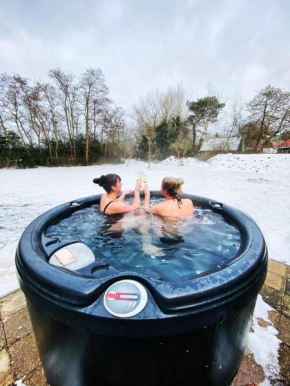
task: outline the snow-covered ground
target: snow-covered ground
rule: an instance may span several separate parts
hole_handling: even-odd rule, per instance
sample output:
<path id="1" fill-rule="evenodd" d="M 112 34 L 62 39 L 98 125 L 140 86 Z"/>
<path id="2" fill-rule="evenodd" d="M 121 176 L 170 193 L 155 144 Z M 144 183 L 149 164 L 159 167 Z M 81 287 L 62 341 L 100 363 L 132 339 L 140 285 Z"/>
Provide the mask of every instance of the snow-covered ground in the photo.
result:
<path id="1" fill-rule="evenodd" d="M 206 163 L 189 158 L 183 159 L 181 163 L 173 157 L 157 164 L 152 164 L 149 171 L 146 163 L 134 161 L 120 165 L 109 165 L 82 167 L 41 168 L 22 170 L 0 169 L 0 297 L 19 287 L 15 277 L 14 256 L 17 243 L 24 229 L 36 216 L 57 205 L 81 197 L 102 193 L 102 189 L 91 182 L 93 178 L 112 172 L 121 175 L 124 189 L 133 189 L 136 176 L 142 171 L 146 173 L 149 185 L 152 190 L 159 190 L 161 181 L 164 176 L 182 177 L 186 181 L 182 191 L 211 198 L 230 205 L 250 215 L 257 223 L 263 232 L 269 251 L 270 258 L 290 265 L 290 154 L 232 155 L 234 154 L 217 155 Z M 262 353 L 266 344 L 276 359 L 279 344 L 274 327 L 263 329 L 255 324 L 256 318 L 267 314 L 268 306 L 259 298 L 259 307 L 256 308 L 254 322 L 254 332 L 250 334 L 249 344 L 250 350 L 254 353 L 256 361 L 263 366 L 268 377 L 274 376 L 278 365 L 273 358 L 268 360 Z M 260 343 L 256 345 L 256 336 Z"/>

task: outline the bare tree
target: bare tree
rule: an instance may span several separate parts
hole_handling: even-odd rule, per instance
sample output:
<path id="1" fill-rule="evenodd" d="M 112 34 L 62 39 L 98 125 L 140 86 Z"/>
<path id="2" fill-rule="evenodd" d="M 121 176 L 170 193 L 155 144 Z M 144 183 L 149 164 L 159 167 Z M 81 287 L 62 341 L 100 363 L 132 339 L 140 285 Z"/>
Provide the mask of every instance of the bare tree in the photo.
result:
<path id="1" fill-rule="evenodd" d="M 223 117 L 218 121 L 223 123 L 219 126 L 219 131 L 215 133 L 216 138 L 220 138 L 216 145 L 211 145 L 221 147 L 214 150 L 228 151 L 226 150 L 230 151 L 233 145 L 242 137 L 242 149 L 244 145 L 243 134 L 244 136 L 243 129 L 245 121 L 245 108 L 240 94 L 236 93 L 229 97 L 227 107 L 224 112 Z"/>
<path id="2" fill-rule="evenodd" d="M 88 69 L 81 76 L 78 83 L 74 83 L 74 76 L 57 69 L 49 70 L 49 75 L 54 83 L 50 84 L 38 82 L 32 84 L 29 80 L 17 75 L 0 74 L 0 130 L 1 140 L 5 149 L 5 158 L 9 152 L 9 146 L 14 146 L 18 149 L 13 156 L 15 161 L 24 148 L 30 159 L 19 156 L 24 159 L 23 166 L 33 165 L 33 159 L 42 164 L 48 160 L 52 163 L 67 162 L 67 145 L 69 149 L 70 155 L 69 162 L 75 162 L 82 152 L 83 138 L 85 138 L 85 163 L 89 164 L 90 160 L 100 156 L 103 151 L 99 145 L 99 141 L 105 145 L 105 153 L 107 146 L 112 144 L 109 155 L 113 155 L 115 150 L 121 155 L 120 145 L 125 128 L 124 119 L 124 111 L 113 103 L 108 97 L 108 88 L 105 83 L 103 72 L 99 69 Z M 60 145 L 63 145 L 64 155 L 60 161 Z M 90 159 L 90 153 L 93 140 L 94 153 Z M 80 152 L 76 147 L 80 145 Z"/>
<path id="3" fill-rule="evenodd" d="M 250 113 L 249 123 L 250 122 L 255 125 L 257 130 L 256 141 L 254 148 L 256 152 L 261 144 L 268 145 L 272 139 L 281 134 L 290 128 L 290 93 L 269 85 L 265 88 L 259 91 L 251 102 L 247 106 Z"/>
<path id="4" fill-rule="evenodd" d="M 26 114 L 25 107 L 23 100 L 27 86 L 27 79 L 23 78 L 19 75 L 15 75 L 7 77 L 7 85 L 5 97 L 5 101 L 7 116 L 10 122 L 14 123 L 18 134 L 22 142 L 23 146 L 25 150 L 31 159 L 31 153 L 28 146 L 33 146 L 33 142 L 29 126 L 27 126 L 27 118 Z"/>
<path id="5" fill-rule="evenodd" d="M 124 116 L 125 112 L 122 108 L 117 106 L 113 106 L 110 113 L 110 124 L 107 129 L 107 137 L 113 144 L 117 141 L 120 141 L 122 133 L 124 132 L 125 125 L 124 120 Z"/>
<path id="6" fill-rule="evenodd" d="M 132 116 L 136 123 L 138 128 L 141 132 L 146 133 L 147 127 L 155 127 L 159 123 L 162 118 L 161 94 L 158 90 L 154 90 L 149 92 L 146 96 L 140 99 L 138 104 L 133 105 L 133 112 Z"/>
<path id="7" fill-rule="evenodd" d="M 148 166 L 150 169 L 151 163 L 153 146 L 155 135 L 155 128 L 163 122 L 170 124 L 174 118 L 179 117 L 184 120 L 186 113 L 186 92 L 182 85 L 179 84 L 174 87 L 170 87 L 163 93 L 157 90 L 150 91 L 146 96 L 140 99 L 138 103 L 133 106 L 133 111 L 131 117 L 135 121 L 135 125 L 140 137 L 145 136 L 148 144 Z"/>
<path id="8" fill-rule="evenodd" d="M 228 137 L 235 137 L 240 135 L 240 131 L 244 123 L 244 106 L 241 95 L 240 95 L 236 93 L 231 97 L 229 102 L 230 112 L 230 123 L 229 130 L 227 134 Z"/>
<path id="9" fill-rule="evenodd" d="M 59 69 L 48 70 L 50 78 L 54 80 L 58 90 L 58 95 L 64 114 L 64 118 L 67 130 L 69 145 L 70 147 L 71 159 L 74 163 L 76 160 L 76 133 L 77 129 L 76 110 L 76 106 L 78 102 L 78 91 L 77 87 L 73 83 L 75 77 L 71 74 L 66 74 Z"/>
<path id="10" fill-rule="evenodd" d="M 152 151 L 152 143 L 155 133 L 155 128 L 160 121 L 162 112 L 161 105 L 161 96 L 160 91 L 156 90 L 148 93 L 145 98 L 140 98 L 139 103 L 133 106 L 133 119 L 135 120 L 136 126 L 138 131 L 147 138 L 148 144 L 148 168 L 150 169 L 151 165 Z"/>
<path id="11" fill-rule="evenodd" d="M 38 86 L 42 95 L 43 102 L 45 106 L 46 121 L 48 122 L 48 126 L 52 133 L 52 137 L 55 145 L 53 151 L 55 159 L 57 164 L 59 163 L 59 143 L 61 135 L 61 125 L 60 127 L 61 118 L 60 107 L 55 87 L 49 84 L 38 84 Z M 52 159 L 54 157 L 51 155 Z"/>
<path id="12" fill-rule="evenodd" d="M 27 84 L 23 89 L 23 97 L 22 95 L 23 104 L 26 110 L 26 118 L 28 125 L 36 137 L 38 146 L 39 153 L 41 154 L 41 137 L 43 133 L 42 129 L 43 125 L 41 119 L 42 110 L 40 106 L 41 100 L 38 86 L 32 87 Z"/>
<path id="13" fill-rule="evenodd" d="M 96 120 L 96 115 L 103 105 L 106 98 L 108 94 L 108 87 L 106 86 L 104 76 L 101 69 L 88 69 L 81 75 L 80 87 L 80 91 L 83 105 L 84 109 L 85 129 L 86 148 L 85 155 L 85 160 L 88 165 L 89 161 L 89 157 L 90 139 L 91 133 L 96 130 L 91 130 L 91 127 L 95 128 Z"/>
<path id="14" fill-rule="evenodd" d="M 110 120 L 110 112 L 111 106 L 113 102 L 107 97 L 105 97 L 102 101 L 98 100 L 98 99 L 93 101 L 93 112 L 92 116 L 93 124 L 93 139 L 95 142 L 98 138 L 100 141 L 102 145 L 104 141 L 104 136 L 108 125 Z"/>
<path id="15" fill-rule="evenodd" d="M 133 112 L 131 116 L 135 121 L 139 130 L 144 133 L 146 130 L 146 126 L 155 127 L 163 121 L 169 122 L 172 118 L 179 116 L 181 119 L 185 119 L 187 114 L 186 103 L 186 91 L 182 85 L 180 84 L 174 87 L 173 86 L 169 87 L 165 92 L 161 92 L 158 90 L 152 90 L 144 97 L 140 99 L 138 103 L 133 106 Z"/>
<path id="16" fill-rule="evenodd" d="M 7 92 L 9 81 L 9 76 L 5 73 L 0 75 L 0 132 L 4 132 L 3 133 L 7 141 L 8 137 L 8 126 L 7 126 L 9 122 L 8 113 L 8 105 Z"/>
<path id="17" fill-rule="evenodd" d="M 188 128 L 186 124 L 183 124 L 181 129 L 175 142 L 171 144 L 170 148 L 172 152 L 172 154 L 176 156 L 179 160 L 180 166 L 182 163 L 182 158 L 184 158 L 189 152 L 191 148 L 192 144 L 191 140 L 189 136 L 189 132 Z"/>
<path id="18" fill-rule="evenodd" d="M 120 142 L 121 140 L 122 153 L 122 157 L 127 160 L 127 166 L 129 166 L 129 162 L 133 157 L 135 150 L 137 142 L 136 133 L 134 130 L 134 128 L 124 123 L 124 125 L 123 129 L 121 133 Z"/>
<path id="19" fill-rule="evenodd" d="M 161 107 L 161 120 L 169 122 L 173 119 L 178 116 L 183 120 L 186 118 L 187 114 L 186 102 L 187 100 L 187 93 L 185 89 L 181 84 L 177 84 L 176 86 L 172 86 L 168 87 L 164 93 L 161 93 L 160 101 Z"/>
<path id="20" fill-rule="evenodd" d="M 125 128 L 124 116 L 125 112 L 123 109 L 117 106 L 112 103 L 106 105 L 106 109 L 103 111 L 102 116 L 100 136 L 100 141 L 104 148 L 104 154 L 106 158 L 107 152 L 107 148 L 109 144 L 115 145 L 117 143 L 121 143 Z"/>

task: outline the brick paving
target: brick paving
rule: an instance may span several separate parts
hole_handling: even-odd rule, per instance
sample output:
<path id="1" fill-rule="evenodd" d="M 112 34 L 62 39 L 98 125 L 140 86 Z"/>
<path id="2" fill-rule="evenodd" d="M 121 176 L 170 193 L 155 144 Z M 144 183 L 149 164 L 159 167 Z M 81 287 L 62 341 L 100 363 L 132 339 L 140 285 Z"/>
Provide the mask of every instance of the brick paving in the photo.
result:
<path id="1" fill-rule="evenodd" d="M 12 386 L 16 380 L 22 379 L 26 386 L 46 386 L 47 384 L 39 358 L 37 348 L 29 318 L 24 295 L 20 289 L 12 294 L 0 299 L 0 386 Z M 265 283 L 260 292 L 264 300 L 275 309 L 269 313 L 269 317 L 275 328 L 279 331 L 278 338 L 282 341 L 279 351 L 279 362 L 281 369 L 277 379 L 271 383 L 276 386 L 290 385 L 290 266 L 270 260 L 269 263 L 267 277 Z M 232 386 L 236 386 L 257 385 L 265 380 L 263 368 L 256 363 L 252 354 L 247 354 L 244 358 Z M 261 326 L 268 326 L 267 322 L 260 320 Z"/>

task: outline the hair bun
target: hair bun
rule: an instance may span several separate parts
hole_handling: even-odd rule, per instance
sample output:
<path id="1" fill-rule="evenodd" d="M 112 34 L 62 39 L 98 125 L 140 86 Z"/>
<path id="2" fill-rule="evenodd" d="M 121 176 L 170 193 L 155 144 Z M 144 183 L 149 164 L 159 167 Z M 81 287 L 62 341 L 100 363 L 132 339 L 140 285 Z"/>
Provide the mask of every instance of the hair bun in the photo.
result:
<path id="1" fill-rule="evenodd" d="M 105 178 L 103 174 L 100 178 L 94 178 L 93 181 L 95 183 L 99 185 L 99 186 L 103 186 L 104 180 Z"/>

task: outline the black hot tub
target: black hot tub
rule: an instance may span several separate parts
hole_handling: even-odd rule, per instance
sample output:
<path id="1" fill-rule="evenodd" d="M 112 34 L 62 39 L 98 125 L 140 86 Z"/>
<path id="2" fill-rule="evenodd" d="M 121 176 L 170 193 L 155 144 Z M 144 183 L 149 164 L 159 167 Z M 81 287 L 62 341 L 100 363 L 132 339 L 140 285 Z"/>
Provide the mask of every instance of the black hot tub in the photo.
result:
<path id="1" fill-rule="evenodd" d="M 45 213 L 32 222 L 23 233 L 16 254 L 16 263 L 18 278 L 26 299 L 40 355 L 48 382 L 52 386 L 123 385 L 229 385 L 237 372 L 243 355 L 257 295 L 265 279 L 267 268 L 267 249 L 262 235 L 256 224 L 246 215 L 226 205 L 205 198 L 189 195 L 183 195 L 193 200 L 195 205 L 219 213 L 239 230 L 241 237 L 241 244 L 237 255 L 216 268 L 203 273 L 188 280 L 168 282 L 157 276 L 128 270 L 119 271 L 108 265 L 101 265 L 95 261 L 80 269 L 73 270 L 49 264 L 49 259 L 68 243 L 58 238 L 47 238 L 46 231 L 51 224 L 72 213 L 99 203 L 100 196 L 89 197 L 59 206 Z M 160 197 L 160 192 L 153 192 L 153 197 Z"/>

